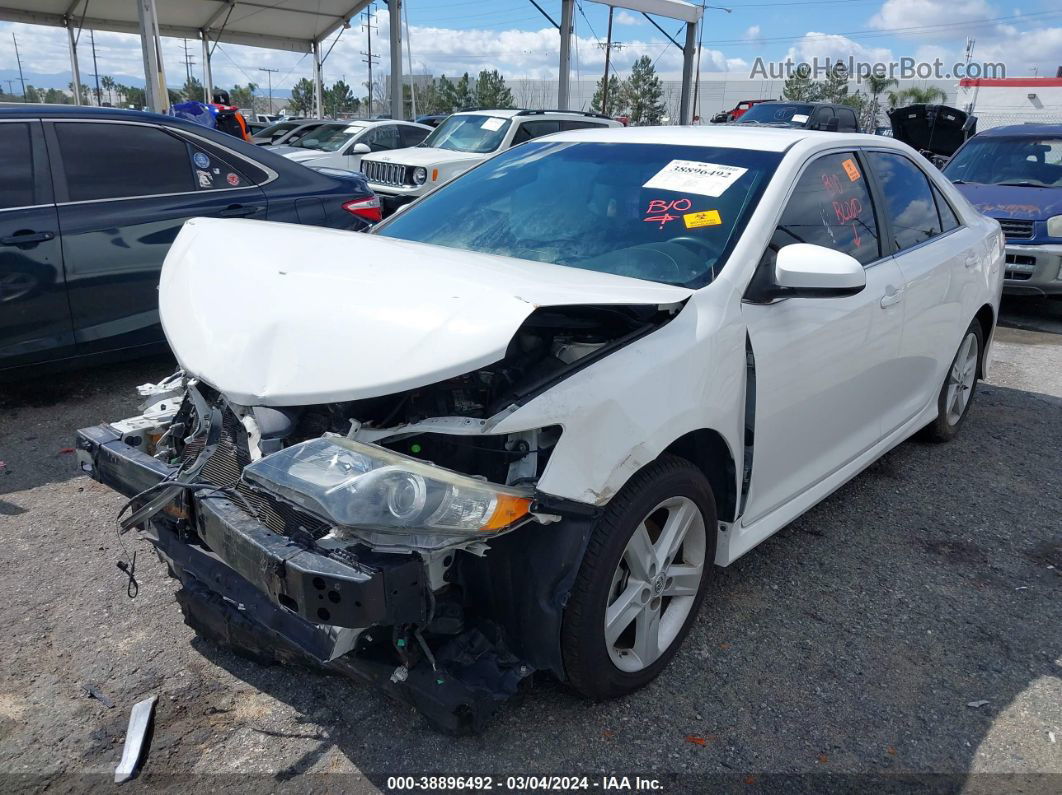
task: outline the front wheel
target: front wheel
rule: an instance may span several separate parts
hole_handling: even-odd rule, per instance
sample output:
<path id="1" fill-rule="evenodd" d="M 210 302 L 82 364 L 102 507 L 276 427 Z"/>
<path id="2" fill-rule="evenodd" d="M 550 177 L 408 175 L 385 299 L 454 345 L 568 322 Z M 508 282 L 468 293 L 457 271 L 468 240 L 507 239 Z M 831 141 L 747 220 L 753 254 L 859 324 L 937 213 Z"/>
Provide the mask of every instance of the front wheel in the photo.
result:
<path id="1" fill-rule="evenodd" d="M 578 692 L 595 699 L 620 696 L 642 687 L 658 675 L 674 655 L 692 623 L 703 598 L 705 583 L 714 560 L 717 522 L 715 504 L 709 484 L 699 469 L 684 459 L 666 454 L 637 474 L 610 503 L 594 529 L 566 610 L 562 632 L 562 648 L 568 681 Z"/>
<path id="2" fill-rule="evenodd" d="M 924 439 L 934 442 L 946 442 L 954 438 L 968 411 L 975 391 L 983 347 L 983 333 L 979 322 L 974 320 L 964 335 L 938 397 L 938 417 L 921 432 Z"/>

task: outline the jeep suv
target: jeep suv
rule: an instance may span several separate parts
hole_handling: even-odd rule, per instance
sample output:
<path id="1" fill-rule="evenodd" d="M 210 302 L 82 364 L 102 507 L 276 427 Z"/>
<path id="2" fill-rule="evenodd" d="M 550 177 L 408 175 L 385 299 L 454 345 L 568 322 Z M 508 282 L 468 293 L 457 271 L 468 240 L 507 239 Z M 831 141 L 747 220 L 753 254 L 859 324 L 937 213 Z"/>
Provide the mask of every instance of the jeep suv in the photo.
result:
<path id="1" fill-rule="evenodd" d="M 619 123 L 603 115 L 581 111 L 504 109 L 500 110 L 479 110 L 455 113 L 442 122 L 422 143 L 414 147 L 366 155 L 362 160 L 361 168 L 382 201 L 385 215 L 492 156 L 513 146 L 547 134 L 593 127 L 620 127 Z"/>

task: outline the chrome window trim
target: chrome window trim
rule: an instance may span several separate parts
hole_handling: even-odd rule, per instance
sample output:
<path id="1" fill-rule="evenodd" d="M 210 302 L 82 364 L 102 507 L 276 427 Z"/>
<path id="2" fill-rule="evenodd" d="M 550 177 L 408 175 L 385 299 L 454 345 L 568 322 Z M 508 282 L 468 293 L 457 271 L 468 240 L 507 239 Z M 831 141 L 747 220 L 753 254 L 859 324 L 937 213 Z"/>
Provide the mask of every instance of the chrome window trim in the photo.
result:
<path id="1" fill-rule="evenodd" d="M 261 183 L 238 187 L 215 188 L 154 194 L 140 194 L 133 196 L 127 196 L 60 202 L 55 203 L 57 207 L 142 199 L 197 195 L 212 193 L 244 191 L 265 186 L 278 178 L 279 174 L 267 166 L 251 159 L 212 140 L 207 139 L 192 132 L 156 123 L 110 119 L 83 119 L 66 117 L 54 119 L 43 119 L 54 123 L 72 123 L 113 124 L 139 126 L 169 131 L 186 141 L 186 136 L 218 149 L 267 173 L 267 179 Z"/>
<path id="2" fill-rule="evenodd" d="M 57 206 L 53 203 L 45 203 L 47 204 L 25 205 L 27 206 L 10 207 L 0 208 L 0 213 L 3 213 L 16 211 L 46 208 Z"/>

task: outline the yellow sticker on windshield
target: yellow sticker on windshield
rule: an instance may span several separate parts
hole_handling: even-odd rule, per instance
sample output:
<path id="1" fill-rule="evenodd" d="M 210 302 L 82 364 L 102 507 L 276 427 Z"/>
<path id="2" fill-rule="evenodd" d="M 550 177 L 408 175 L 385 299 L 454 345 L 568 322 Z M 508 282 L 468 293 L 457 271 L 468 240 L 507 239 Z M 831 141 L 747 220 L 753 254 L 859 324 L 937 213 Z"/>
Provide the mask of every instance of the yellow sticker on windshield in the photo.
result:
<path id="1" fill-rule="evenodd" d="M 691 213 L 683 215 L 683 218 L 686 228 L 690 229 L 708 226 L 722 225 L 722 221 L 719 212 L 715 210 L 706 211 Z"/>

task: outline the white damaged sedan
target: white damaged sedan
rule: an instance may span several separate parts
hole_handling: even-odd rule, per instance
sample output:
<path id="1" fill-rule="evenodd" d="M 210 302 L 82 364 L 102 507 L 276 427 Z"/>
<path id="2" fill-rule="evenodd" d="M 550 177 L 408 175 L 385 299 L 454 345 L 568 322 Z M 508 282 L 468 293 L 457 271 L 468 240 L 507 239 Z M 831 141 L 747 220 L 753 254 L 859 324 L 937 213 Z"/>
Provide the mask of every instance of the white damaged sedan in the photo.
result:
<path id="1" fill-rule="evenodd" d="M 436 727 L 476 732 L 500 703 L 545 670 L 593 699 L 627 694 L 661 673 L 693 623 L 714 567 L 729 565 L 915 432 L 941 442 L 958 432 L 986 366 L 1003 279 L 1003 234 L 915 151 L 887 138 L 810 131 L 724 128 L 587 129 L 539 139 L 500 154 L 413 204 L 367 235 L 251 221 L 188 221 L 169 252 L 159 285 L 161 320 L 181 370 L 166 382 L 140 388 L 148 399 L 142 416 L 80 430 L 77 445 L 82 468 L 130 498 L 121 526 L 146 535 L 182 586 L 177 596 L 196 631 L 264 657 L 305 660 L 367 679 L 419 707 Z M 233 246 L 245 254 L 237 260 L 217 256 Z"/>

